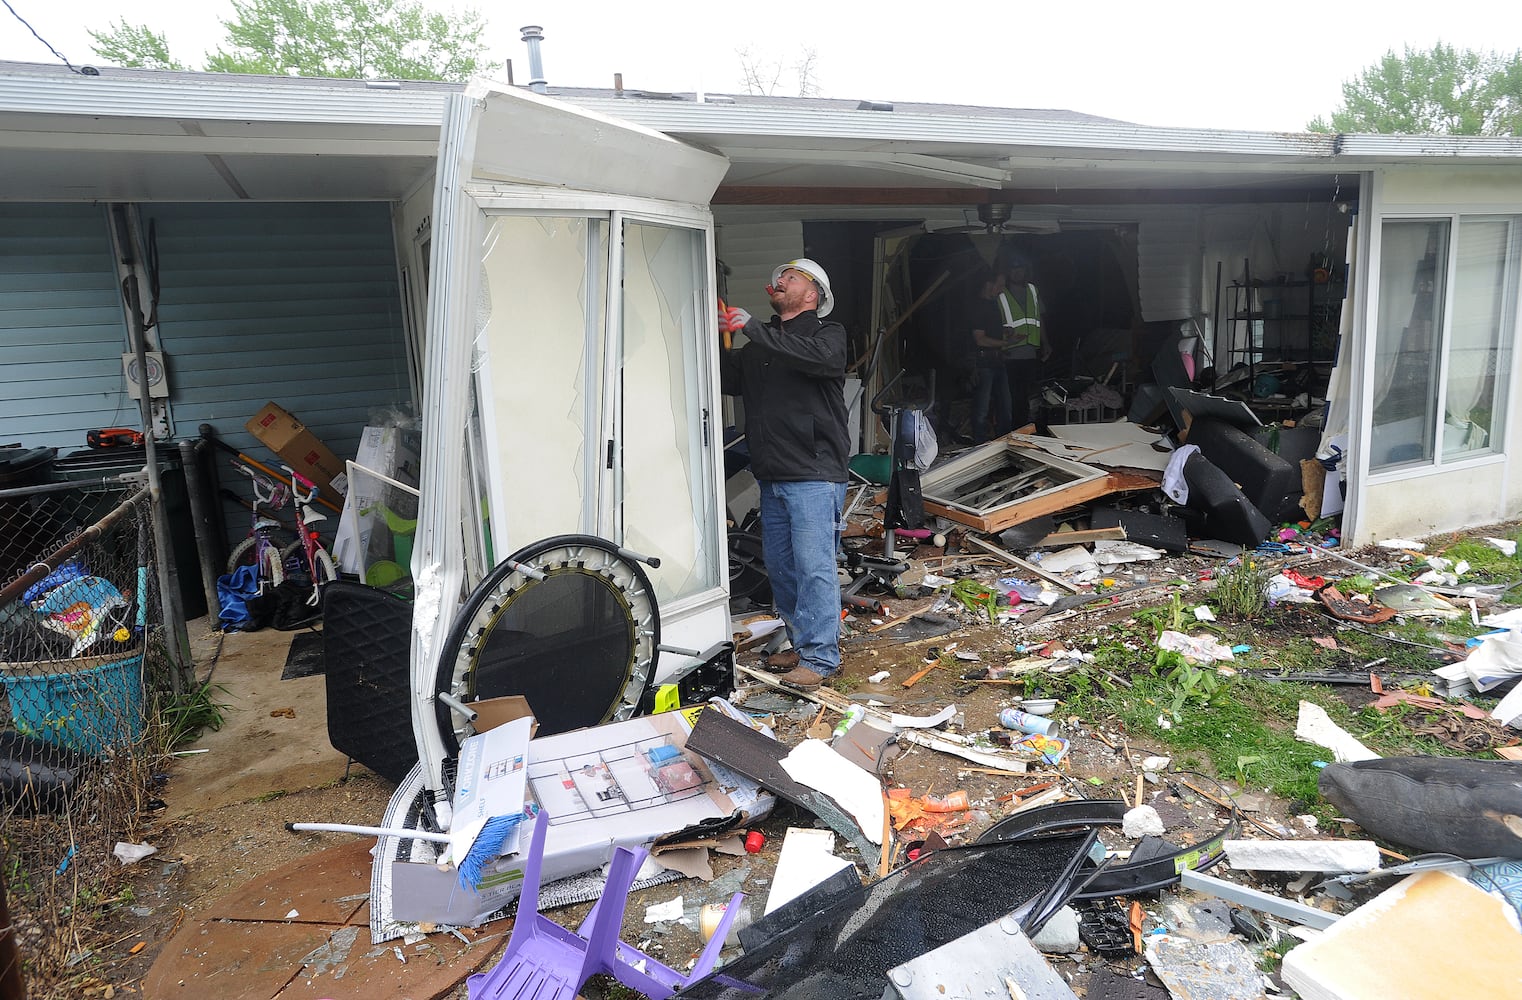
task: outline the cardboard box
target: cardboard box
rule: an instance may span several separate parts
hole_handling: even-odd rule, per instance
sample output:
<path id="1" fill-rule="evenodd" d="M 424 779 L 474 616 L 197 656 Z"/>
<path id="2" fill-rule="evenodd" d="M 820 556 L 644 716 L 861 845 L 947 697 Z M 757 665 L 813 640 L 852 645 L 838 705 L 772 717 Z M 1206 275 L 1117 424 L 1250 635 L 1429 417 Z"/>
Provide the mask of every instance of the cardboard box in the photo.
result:
<path id="1" fill-rule="evenodd" d="M 455 857 L 456 863 L 474 845 L 482 827 L 494 817 L 522 815 L 527 775 L 526 770 L 531 727 L 535 724 L 531 716 L 524 716 L 503 725 L 468 737 L 462 742 L 458 757 L 458 771 L 452 803 L 451 836 L 459 838 L 460 852 Z M 517 852 L 519 831 L 515 829 L 502 844 L 503 853 Z"/>
<path id="2" fill-rule="evenodd" d="M 721 780 L 698 756 L 684 752 L 691 723 L 684 713 L 671 712 L 535 739 L 528 744 L 527 782 L 529 793 L 551 819 L 540 872 L 543 883 L 588 872 L 608 862 L 617 846 L 649 848 L 659 840 L 678 839 L 698 831 L 713 835 L 737 828 L 764 814 L 774 800 L 744 779 Z M 395 861 L 391 862 L 391 917 L 395 920 L 474 926 L 517 897 L 523 877 L 524 857 L 512 852 L 487 867 L 478 894 L 460 889 L 454 870 L 423 862 Z M 698 786 L 667 793 L 657 787 L 649 753 L 652 749 L 663 764 L 674 750 L 703 781 Z M 519 830 L 519 843 L 529 843 L 531 826 L 526 822 Z"/>
<path id="3" fill-rule="evenodd" d="M 478 713 L 474 726 L 476 733 L 484 733 L 521 718 L 533 718 L 533 713 L 526 698 L 519 695 L 512 695 L 470 702 L 469 706 Z M 537 733 L 538 725 L 537 721 L 532 721 L 530 731 L 530 738 Z"/>
<path id="4" fill-rule="evenodd" d="M 417 431 L 393 426 L 368 426 L 363 430 L 353 463 L 348 463 L 348 489 L 332 551 L 342 570 L 368 581 L 369 568 L 379 562 L 397 562 L 405 571 L 410 569 L 411 533 L 394 535 L 380 508 L 384 504 L 399 518 L 412 518 L 417 512 L 417 491 L 409 493 L 379 477 L 385 477 L 415 488 L 419 480 L 420 435 Z"/>
<path id="5" fill-rule="evenodd" d="M 245 426 L 246 430 L 282 459 L 284 463 L 317 485 L 327 499 L 336 503 L 345 496 L 347 489 L 345 466 L 323 442 L 297 419 L 274 402 L 268 402 Z"/>

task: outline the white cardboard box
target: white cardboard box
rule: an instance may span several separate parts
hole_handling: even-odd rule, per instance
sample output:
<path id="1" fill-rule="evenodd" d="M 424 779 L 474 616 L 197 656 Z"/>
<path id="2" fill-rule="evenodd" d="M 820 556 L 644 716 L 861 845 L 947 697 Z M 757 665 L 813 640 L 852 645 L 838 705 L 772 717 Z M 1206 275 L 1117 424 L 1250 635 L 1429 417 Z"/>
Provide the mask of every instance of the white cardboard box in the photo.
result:
<path id="1" fill-rule="evenodd" d="M 594 870 L 610 861 L 616 846 L 649 848 L 657 839 L 679 839 L 685 831 L 740 827 L 763 814 L 774 801 L 754 785 L 728 773 L 721 781 L 702 759 L 684 748 L 692 723 L 688 712 L 671 712 L 534 739 L 528 743 L 527 791 L 551 819 L 541 869 L 541 884 Z M 475 925 L 517 897 L 522 883 L 524 858 L 510 853 L 488 867 L 478 895 L 459 888 L 455 870 L 424 863 L 400 861 L 392 862 L 392 915 L 396 920 L 454 925 Z M 700 785 L 669 793 L 661 790 L 659 767 L 650 761 L 649 752 L 677 754 L 665 763 L 685 763 L 703 780 Z M 530 841 L 528 824 L 523 824 L 519 842 L 526 846 Z"/>
<path id="2" fill-rule="evenodd" d="M 385 530 L 385 522 L 375 505 L 384 500 L 388 487 L 365 470 L 376 472 L 402 483 L 415 486 L 418 482 L 419 462 L 417 432 L 393 426 L 366 426 L 363 431 L 347 481 L 347 490 L 334 543 L 334 554 L 342 571 L 364 577 L 370 562 L 393 557 L 385 547 L 389 535 L 376 539 L 377 529 Z"/>

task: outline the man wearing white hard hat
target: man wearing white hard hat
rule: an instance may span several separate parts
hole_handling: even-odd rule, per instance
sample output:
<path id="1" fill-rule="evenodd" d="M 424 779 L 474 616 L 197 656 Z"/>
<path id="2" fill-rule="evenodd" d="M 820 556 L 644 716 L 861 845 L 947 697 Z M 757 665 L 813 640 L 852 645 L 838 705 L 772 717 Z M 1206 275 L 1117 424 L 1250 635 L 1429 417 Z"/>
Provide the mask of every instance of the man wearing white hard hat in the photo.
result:
<path id="1" fill-rule="evenodd" d="M 768 657 L 768 668 L 780 672 L 783 684 L 810 691 L 839 670 L 840 591 L 836 570 L 836 552 L 846 487 L 849 440 L 844 395 L 847 337 L 841 324 L 825 320 L 835 305 L 827 273 L 816 262 L 803 257 L 776 267 L 767 291 L 776 314 L 764 324 L 739 308 L 720 309 L 720 328 L 727 334 L 745 333 L 747 344 L 721 352 L 722 391 L 743 397 L 752 473 L 758 481 L 764 557 L 777 611 L 783 620 L 793 649 Z"/>

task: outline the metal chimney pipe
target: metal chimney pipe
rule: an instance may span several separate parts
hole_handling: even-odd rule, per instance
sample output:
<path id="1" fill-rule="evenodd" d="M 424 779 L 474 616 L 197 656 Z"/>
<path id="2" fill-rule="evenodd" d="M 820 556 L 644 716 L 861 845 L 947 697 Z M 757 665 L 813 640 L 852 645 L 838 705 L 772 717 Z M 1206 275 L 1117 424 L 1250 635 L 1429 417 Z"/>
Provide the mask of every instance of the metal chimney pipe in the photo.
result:
<path id="1" fill-rule="evenodd" d="M 543 37 L 543 30 L 541 26 L 532 25 L 521 27 L 522 39 L 528 46 L 530 66 L 530 77 L 529 88 L 536 93 L 545 94 L 547 90 L 542 61 L 541 44 Z"/>

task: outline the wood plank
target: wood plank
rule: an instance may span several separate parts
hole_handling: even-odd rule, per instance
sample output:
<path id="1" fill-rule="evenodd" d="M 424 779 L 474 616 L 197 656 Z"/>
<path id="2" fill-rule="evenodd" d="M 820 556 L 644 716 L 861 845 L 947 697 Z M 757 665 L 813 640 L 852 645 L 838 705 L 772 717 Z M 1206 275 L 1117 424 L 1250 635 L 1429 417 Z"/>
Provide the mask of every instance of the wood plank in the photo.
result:
<path id="1" fill-rule="evenodd" d="M 938 663 L 933 663 L 912 675 L 901 683 L 901 686 L 905 688 L 911 688 L 938 667 Z"/>
<path id="2" fill-rule="evenodd" d="M 1080 592 L 1078 587 L 1059 577 L 1041 570 L 1040 567 L 1008 552 L 981 539 L 969 536 L 966 540 L 970 544 L 996 555 L 1017 566 L 1074 594 Z"/>
<path id="3" fill-rule="evenodd" d="M 1127 536 L 1123 526 L 1054 532 L 1032 544 L 1031 548 L 1048 548 L 1090 543 L 1100 540 L 1125 540 Z"/>

